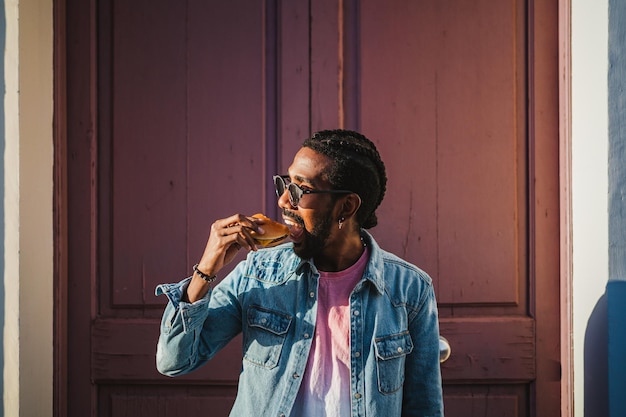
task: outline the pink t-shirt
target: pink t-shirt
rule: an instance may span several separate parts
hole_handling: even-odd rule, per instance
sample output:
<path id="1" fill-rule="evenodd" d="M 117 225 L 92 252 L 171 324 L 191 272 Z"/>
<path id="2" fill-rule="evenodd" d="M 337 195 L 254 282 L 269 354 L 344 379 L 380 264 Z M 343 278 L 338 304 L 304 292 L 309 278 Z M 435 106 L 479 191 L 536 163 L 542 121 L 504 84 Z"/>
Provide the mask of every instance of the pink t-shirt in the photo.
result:
<path id="1" fill-rule="evenodd" d="M 347 269 L 339 272 L 320 272 L 316 329 L 301 386 L 291 415 L 302 417 L 342 417 L 351 415 L 350 375 L 350 314 L 349 297 L 355 286 L 361 279 L 369 257 L 369 251 L 367 247 L 356 263 Z"/>

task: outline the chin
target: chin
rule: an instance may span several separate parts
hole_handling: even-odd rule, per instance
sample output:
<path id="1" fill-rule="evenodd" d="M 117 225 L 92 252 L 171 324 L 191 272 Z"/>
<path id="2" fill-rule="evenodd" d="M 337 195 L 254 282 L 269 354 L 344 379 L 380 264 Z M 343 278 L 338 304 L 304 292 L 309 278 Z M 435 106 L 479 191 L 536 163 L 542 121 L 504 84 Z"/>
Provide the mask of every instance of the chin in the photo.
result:
<path id="1" fill-rule="evenodd" d="M 303 259 L 309 259 L 313 256 L 307 256 L 309 251 L 307 251 L 307 249 L 305 245 L 301 242 L 295 243 L 294 241 L 293 245 L 293 249 L 295 254 L 299 257 Z"/>
<path id="2" fill-rule="evenodd" d="M 325 245 L 325 241 L 320 240 L 313 236 L 309 236 L 298 243 L 294 243 L 293 248 L 296 255 L 303 259 L 310 259 L 314 258 L 318 255 L 323 252 Z"/>
<path id="3" fill-rule="evenodd" d="M 329 217 L 323 219 L 320 223 L 315 226 L 310 232 L 305 228 L 302 238 L 297 242 L 293 242 L 294 253 L 302 259 L 310 259 L 315 257 L 323 252 L 329 239 L 332 223 Z"/>

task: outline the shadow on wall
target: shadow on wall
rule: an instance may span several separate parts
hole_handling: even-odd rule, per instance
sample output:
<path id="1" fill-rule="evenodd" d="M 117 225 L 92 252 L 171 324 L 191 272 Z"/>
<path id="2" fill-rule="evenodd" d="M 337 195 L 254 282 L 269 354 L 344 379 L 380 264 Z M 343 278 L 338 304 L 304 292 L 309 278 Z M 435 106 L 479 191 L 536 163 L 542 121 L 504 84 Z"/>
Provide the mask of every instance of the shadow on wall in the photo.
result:
<path id="1" fill-rule="evenodd" d="M 584 348 L 584 417 L 609 417 L 608 394 L 608 306 L 606 292 L 597 302 L 588 321 L 585 335 Z"/>

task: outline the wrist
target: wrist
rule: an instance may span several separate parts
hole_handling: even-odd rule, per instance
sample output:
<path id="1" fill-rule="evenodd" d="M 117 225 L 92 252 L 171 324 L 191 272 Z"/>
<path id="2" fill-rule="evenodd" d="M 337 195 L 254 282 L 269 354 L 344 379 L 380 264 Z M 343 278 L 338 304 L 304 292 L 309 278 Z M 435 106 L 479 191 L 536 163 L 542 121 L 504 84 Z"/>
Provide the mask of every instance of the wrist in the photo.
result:
<path id="1" fill-rule="evenodd" d="M 203 280 L 208 283 L 212 283 L 217 277 L 217 275 L 212 273 L 208 273 L 204 271 L 199 268 L 199 264 L 194 264 L 193 269 L 194 273 L 200 277 Z"/>

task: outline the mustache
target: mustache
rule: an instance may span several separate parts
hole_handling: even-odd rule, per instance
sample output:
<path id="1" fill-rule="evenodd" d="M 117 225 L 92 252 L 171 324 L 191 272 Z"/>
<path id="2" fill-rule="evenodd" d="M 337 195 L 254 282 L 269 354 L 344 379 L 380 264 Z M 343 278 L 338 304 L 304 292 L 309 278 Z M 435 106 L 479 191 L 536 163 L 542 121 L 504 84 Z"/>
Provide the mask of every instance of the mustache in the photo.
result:
<path id="1" fill-rule="evenodd" d="M 293 220 L 297 223 L 302 226 L 304 226 L 304 222 L 302 218 L 296 214 L 291 212 L 286 209 L 283 208 L 282 211 L 282 215 L 289 218 Z"/>

